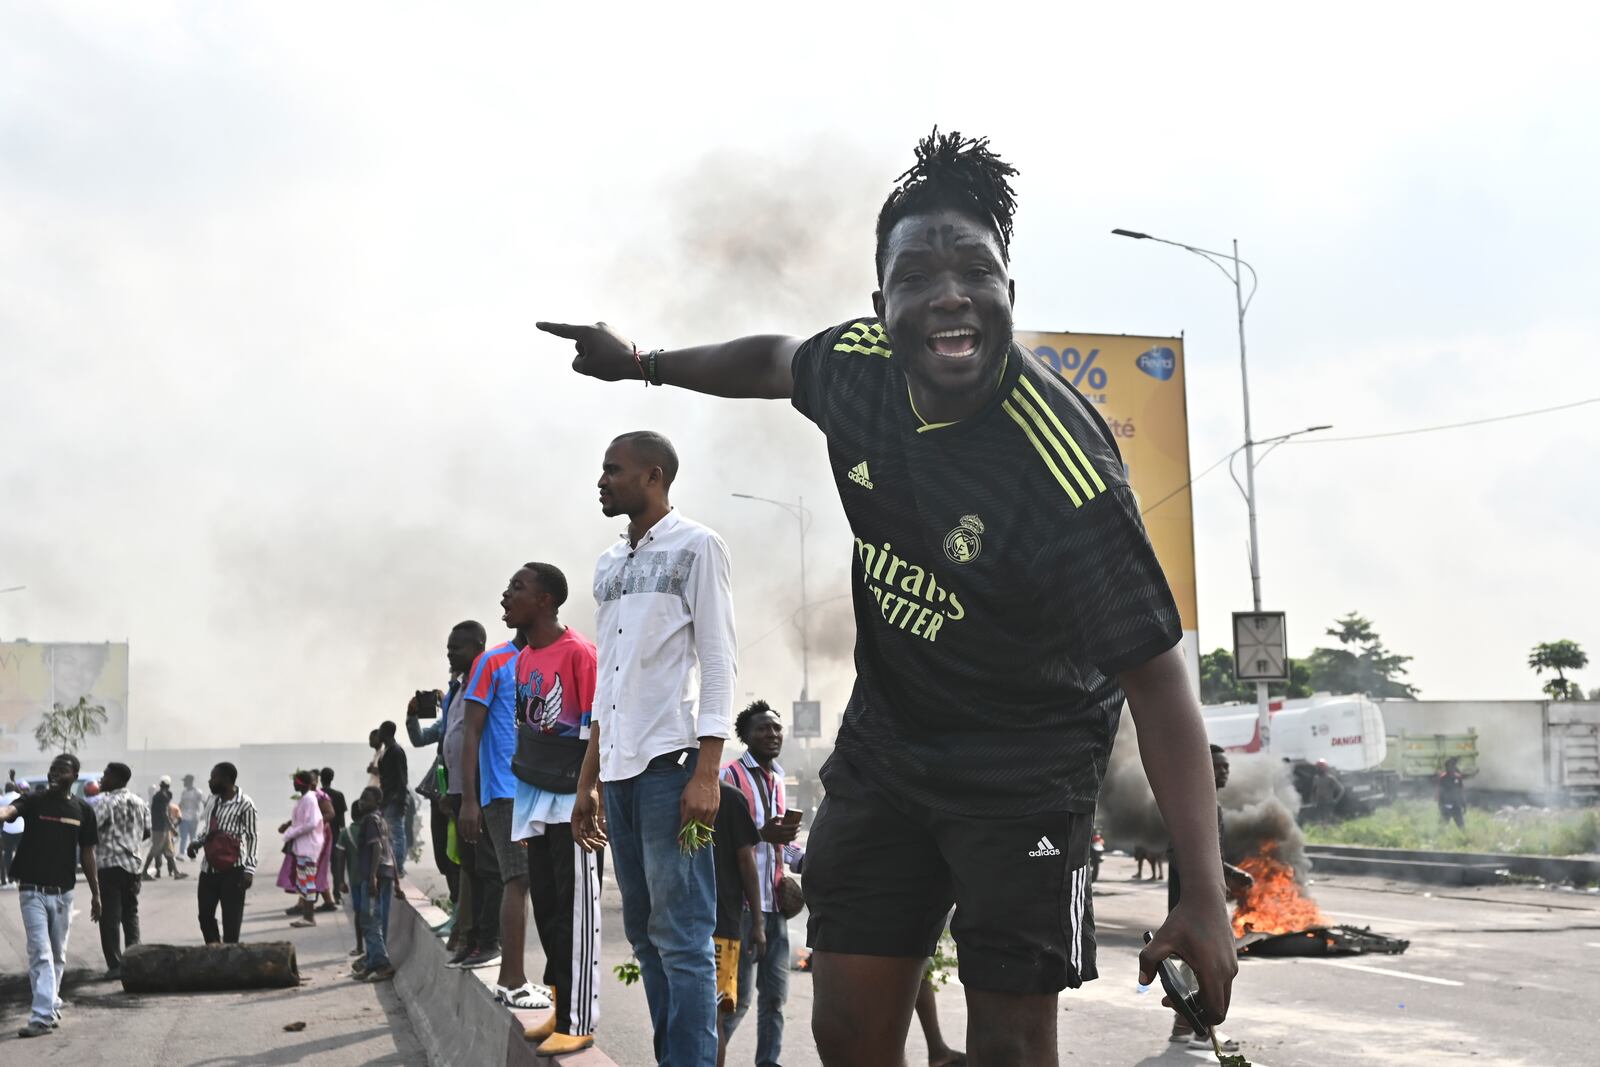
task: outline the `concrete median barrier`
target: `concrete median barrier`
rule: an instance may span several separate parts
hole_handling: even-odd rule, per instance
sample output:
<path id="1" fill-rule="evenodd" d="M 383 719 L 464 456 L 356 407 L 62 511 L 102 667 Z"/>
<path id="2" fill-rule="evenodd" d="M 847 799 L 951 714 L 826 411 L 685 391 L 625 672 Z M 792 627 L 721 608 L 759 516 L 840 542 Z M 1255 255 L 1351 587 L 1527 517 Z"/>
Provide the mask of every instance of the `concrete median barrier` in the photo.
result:
<path id="1" fill-rule="evenodd" d="M 617 1067 L 598 1047 L 550 1059 L 536 1055 L 535 1046 L 524 1038 L 525 1030 L 545 1021 L 550 1011 L 513 1011 L 495 1001 L 492 986 L 495 969 L 472 971 L 448 968 L 444 943 L 431 929 L 447 917 L 420 889 L 402 879 L 392 909 L 389 928 L 389 953 L 396 970 L 394 986 L 431 1064 L 447 1067 L 538 1067 Z"/>

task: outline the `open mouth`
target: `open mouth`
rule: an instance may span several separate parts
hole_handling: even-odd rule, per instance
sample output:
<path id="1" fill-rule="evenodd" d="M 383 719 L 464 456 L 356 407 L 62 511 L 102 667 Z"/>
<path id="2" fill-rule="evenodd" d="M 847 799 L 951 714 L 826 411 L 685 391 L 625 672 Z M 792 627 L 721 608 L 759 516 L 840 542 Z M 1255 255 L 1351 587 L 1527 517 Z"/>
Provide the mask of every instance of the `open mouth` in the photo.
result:
<path id="1" fill-rule="evenodd" d="M 927 346 L 937 356 L 947 359 L 968 359 L 976 356 L 982 336 L 974 329 L 967 327 L 961 327 L 934 332 L 928 337 Z"/>

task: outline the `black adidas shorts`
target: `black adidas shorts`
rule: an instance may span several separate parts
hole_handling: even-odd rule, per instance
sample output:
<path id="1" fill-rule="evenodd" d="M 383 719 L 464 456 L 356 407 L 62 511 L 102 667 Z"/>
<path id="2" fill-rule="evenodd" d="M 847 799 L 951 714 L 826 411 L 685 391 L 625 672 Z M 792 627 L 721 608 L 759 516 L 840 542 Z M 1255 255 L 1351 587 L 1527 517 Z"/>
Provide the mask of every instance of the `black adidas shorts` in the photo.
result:
<path id="1" fill-rule="evenodd" d="M 1051 993 L 1097 978 L 1088 862 L 1092 815 L 1068 812 L 997 818 L 965 817 L 907 805 L 877 787 L 836 751 L 821 773 L 826 793 L 807 842 L 802 878 L 809 911 L 808 944 L 817 951 L 900 957 L 930 957 L 953 904 L 955 911 L 951 927 L 958 950 L 960 979 L 965 986 L 990 992 Z"/>

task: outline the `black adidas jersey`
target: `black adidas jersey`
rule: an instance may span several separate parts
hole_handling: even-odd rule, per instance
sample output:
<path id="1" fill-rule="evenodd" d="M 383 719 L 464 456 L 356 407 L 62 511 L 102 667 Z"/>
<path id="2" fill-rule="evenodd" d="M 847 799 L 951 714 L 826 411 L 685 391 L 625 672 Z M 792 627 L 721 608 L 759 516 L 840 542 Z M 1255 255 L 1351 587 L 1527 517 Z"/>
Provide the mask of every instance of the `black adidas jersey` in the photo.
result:
<path id="1" fill-rule="evenodd" d="M 839 752 L 896 794 L 937 809 L 976 816 L 1093 810 L 1124 698 L 1114 675 L 1173 647 L 1181 638 L 1179 614 L 1146 534 L 1111 433 L 1088 401 L 1013 343 L 996 394 L 981 411 L 958 423 L 927 425 L 917 416 L 881 323 L 868 319 L 827 330 L 803 343 L 793 359 L 793 405 L 825 432 L 836 483 L 856 541 L 853 568 L 857 680 L 836 741 Z"/>

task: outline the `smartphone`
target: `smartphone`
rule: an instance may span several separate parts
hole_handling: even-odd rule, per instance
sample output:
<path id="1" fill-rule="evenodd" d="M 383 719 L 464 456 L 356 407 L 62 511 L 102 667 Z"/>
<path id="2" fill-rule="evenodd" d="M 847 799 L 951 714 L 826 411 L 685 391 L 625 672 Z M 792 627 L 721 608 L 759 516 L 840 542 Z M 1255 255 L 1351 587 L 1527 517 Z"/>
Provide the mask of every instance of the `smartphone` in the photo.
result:
<path id="1" fill-rule="evenodd" d="M 1188 982 L 1172 959 L 1168 958 L 1161 961 L 1158 968 L 1158 977 L 1173 1007 L 1193 1029 L 1197 1037 L 1204 1041 L 1210 1038 L 1210 1026 L 1202 1021 L 1203 1012 L 1197 989 Z M 1153 933 L 1145 931 L 1143 937 L 1145 945 L 1153 941 Z"/>
<path id="2" fill-rule="evenodd" d="M 420 690 L 415 692 L 413 714 L 417 718 L 436 718 L 439 710 L 438 706 L 439 695 L 436 691 L 430 690 L 426 691 Z"/>
<path id="3" fill-rule="evenodd" d="M 780 820 L 783 824 L 793 826 L 797 825 L 802 821 L 803 815 L 802 809 L 792 808 L 785 811 Z"/>

